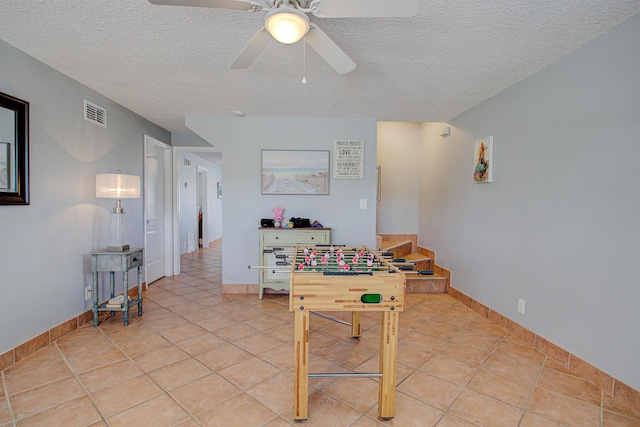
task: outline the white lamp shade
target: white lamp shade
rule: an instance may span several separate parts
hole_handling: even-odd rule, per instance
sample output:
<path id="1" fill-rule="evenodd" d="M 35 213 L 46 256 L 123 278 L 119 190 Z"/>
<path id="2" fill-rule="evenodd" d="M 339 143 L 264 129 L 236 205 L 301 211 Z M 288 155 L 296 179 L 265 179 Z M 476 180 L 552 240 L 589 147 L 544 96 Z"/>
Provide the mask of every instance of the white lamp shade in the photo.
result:
<path id="1" fill-rule="evenodd" d="M 266 16 L 265 23 L 265 27 L 270 34 L 278 41 L 285 44 L 291 44 L 300 40 L 309 30 L 309 22 L 308 17 L 304 13 L 292 8 L 285 8 L 284 10 L 280 9 L 275 9 Z"/>
<path id="2" fill-rule="evenodd" d="M 115 174 L 96 174 L 96 198 L 103 198 L 122 199 L 131 198 L 140 198 L 140 177 L 135 175 L 130 175 L 117 173 Z"/>

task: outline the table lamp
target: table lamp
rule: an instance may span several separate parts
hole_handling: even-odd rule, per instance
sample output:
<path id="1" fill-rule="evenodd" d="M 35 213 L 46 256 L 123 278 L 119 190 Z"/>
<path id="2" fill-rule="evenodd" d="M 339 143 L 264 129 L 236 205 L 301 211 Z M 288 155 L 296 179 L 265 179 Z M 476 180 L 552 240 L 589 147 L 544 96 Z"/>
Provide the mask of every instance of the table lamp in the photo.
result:
<path id="1" fill-rule="evenodd" d="M 140 177 L 135 175 L 121 174 L 119 170 L 114 174 L 96 174 L 96 197 L 116 199 L 116 205 L 111 214 L 109 240 L 109 244 L 105 251 L 112 252 L 121 252 L 129 250 L 130 246 L 125 240 L 125 213 L 121 205 L 121 199 L 132 198 L 140 198 Z"/>

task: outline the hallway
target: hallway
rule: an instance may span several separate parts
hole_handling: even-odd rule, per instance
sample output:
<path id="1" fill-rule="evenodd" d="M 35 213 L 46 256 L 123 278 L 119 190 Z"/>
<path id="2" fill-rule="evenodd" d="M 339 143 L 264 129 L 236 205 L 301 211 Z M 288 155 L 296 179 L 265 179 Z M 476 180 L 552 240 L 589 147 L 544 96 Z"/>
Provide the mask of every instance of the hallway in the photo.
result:
<path id="1" fill-rule="evenodd" d="M 407 310 L 400 315 L 400 336 L 397 371 L 396 417 L 386 421 L 377 420 L 377 382 L 370 378 L 310 379 L 309 420 L 304 423 L 292 422 L 293 390 L 293 315 L 288 310 L 288 296 L 225 295 L 221 294 L 221 242 L 217 241 L 209 247 L 182 257 L 182 274 L 157 281 L 144 294 L 144 314 L 140 317 L 133 311 L 129 326 L 124 328 L 121 313 L 95 327 L 89 323 L 2 372 L 0 395 L 0 426 L 243 426 L 306 426 L 337 427 L 410 426 L 467 427 L 640 426 L 640 408 L 628 408 L 616 403 L 594 386 L 568 372 L 542 354 L 510 340 L 505 331 L 447 295 L 408 295 Z M 363 313 L 363 337 L 352 339 L 348 326 L 311 316 L 310 372 L 369 372 L 378 371 L 379 313 Z"/>

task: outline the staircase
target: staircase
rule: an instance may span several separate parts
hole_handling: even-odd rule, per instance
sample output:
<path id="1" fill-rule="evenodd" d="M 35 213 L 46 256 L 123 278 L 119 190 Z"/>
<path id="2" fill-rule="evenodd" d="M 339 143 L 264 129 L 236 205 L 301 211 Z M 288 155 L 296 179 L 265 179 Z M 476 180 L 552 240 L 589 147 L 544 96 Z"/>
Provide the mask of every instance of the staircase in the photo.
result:
<path id="1" fill-rule="evenodd" d="M 391 262 L 405 273 L 406 279 L 406 292 L 409 294 L 442 294 L 447 293 L 449 285 L 450 272 L 447 270 L 435 264 L 435 252 L 418 246 L 412 239 L 404 240 L 392 240 L 394 236 L 390 235 L 383 235 L 378 239 L 379 247 L 383 252 L 388 254 L 387 257 Z"/>

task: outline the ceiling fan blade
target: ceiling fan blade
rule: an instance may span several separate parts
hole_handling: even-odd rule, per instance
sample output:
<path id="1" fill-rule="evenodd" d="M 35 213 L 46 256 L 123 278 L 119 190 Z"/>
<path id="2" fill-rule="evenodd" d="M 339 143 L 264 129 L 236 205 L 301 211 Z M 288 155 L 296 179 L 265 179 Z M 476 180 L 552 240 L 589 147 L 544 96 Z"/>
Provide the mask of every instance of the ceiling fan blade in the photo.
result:
<path id="1" fill-rule="evenodd" d="M 245 69 L 249 67 L 272 39 L 271 35 L 267 32 L 264 27 L 258 31 L 235 59 L 231 65 L 231 68 L 238 69 Z"/>
<path id="2" fill-rule="evenodd" d="M 356 65 L 325 33 L 314 25 L 305 36 L 305 41 L 339 74 L 344 74 L 348 73 L 356 68 Z"/>
<path id="3" fill-rule="evenodd" d="M 321 0 L 314 15 L 325 18 L 375 17 L 410 17 L 417 14 L 417 8 L 418 4 L 417 0 Z"/>
<path id="4" fill-rule="evenodd" d="M 255 8 L 253 4 L 248 1 L 240 0 L 148 0 L 151 4 L 161 5 L 182 6 L 199 7 L 220 8 L 225 9 L 249 11 Z"/>

